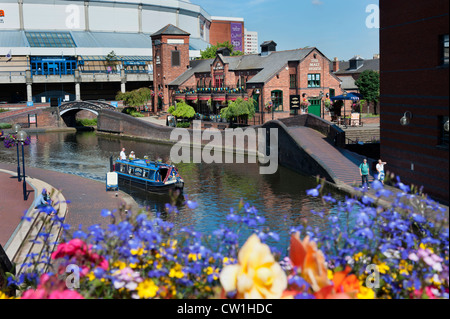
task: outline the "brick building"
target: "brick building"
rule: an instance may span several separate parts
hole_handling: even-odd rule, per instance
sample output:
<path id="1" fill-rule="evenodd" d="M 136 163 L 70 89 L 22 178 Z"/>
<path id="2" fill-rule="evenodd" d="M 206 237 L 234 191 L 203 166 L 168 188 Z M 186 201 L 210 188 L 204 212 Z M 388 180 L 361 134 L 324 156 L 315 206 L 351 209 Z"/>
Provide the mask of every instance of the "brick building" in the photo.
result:
<path id="1" fill-rule="evenodd" d="M 153 69 L 154 75 L 153 86 L 154 90 L 153 103 L 153 111 L 166 110 L 169 104 L 169 93 L 168 84 L 181 75 L 189 66 L 189 33 L 186 32 L 173 25 L 169 24 L 160 30 L 151 35 L 153 51 Z"/>
<path id="2" fill-rule="evenodd" d="M 380 0 L 380 7 L 380 94 L 380 126 L 381 158 L 387 162 L 386 169 L 401 177 L 403 183 L 423 186 L 424 192 L 448 203 L 449 193 L 449 151 L 448 136 L 449 94 L 449 2 L 442 0 L 415 0 L 411 1 L 401 0 L 396 1 Z M 403 125 L 399 122 L 404 118 Z"/>
<path id="3" fill-rule="evenodd" d="M 218 50 L 217 56 L 213 59 L 189 61 L 185 61 L 181 64 L 189 63 L 189 68 L 182 74 L 169 84 L 170 98 L 169 103 L 173 105 L 176 100 L 185 100 L 195 108 L 198 113 L 205 114 L 220 114 L 220 108 L 227 106 L 227 101 L 232 101 L 238 98 L 248 99 L 253 97 L 256 113 L 253 124 L 263 123 L 269 120 L 288 117 L 293 114 L 300 114 L 299 101 L 304 96 L 311 104 L 307 111 L 323 117 L 323 105 L 322 100 L 328 95 L 341 94 L 339 79 L 330 72 L 330 60 L 316 48 L 281 51 L 275 51 L 276 43 L 272 41 L 266 41 L 261 46 L 261 54 L 257 54 L 238 56 L 229 56 L 229 49 Z M 273 102 L 273 107 L 269 113 L 266 107 L 269 102 Z"/>
<path id="4" fill-rule="evenodd" d="M 209 37 L 209 41 L 211 45 L 216 45 L 219 43 L 230 42 L 233 46 L 235 50 L 239 51 L 244 52 L 244 19 L 242 18 L 222 17 L 212 16 L 211 21 Z"/>

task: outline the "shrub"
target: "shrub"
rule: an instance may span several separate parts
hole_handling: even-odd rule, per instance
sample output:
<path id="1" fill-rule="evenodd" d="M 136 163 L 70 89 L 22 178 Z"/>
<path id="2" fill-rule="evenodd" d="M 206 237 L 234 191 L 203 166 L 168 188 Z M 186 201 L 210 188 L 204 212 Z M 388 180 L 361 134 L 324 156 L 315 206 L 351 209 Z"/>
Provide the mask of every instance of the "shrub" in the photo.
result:
<path id="1" fill-rule="evenodd" d="M 191 123 L 189 122 L 178 122 L 176 126 L 176 127 L 181 128 L 189 128 Z"/>
<path id="2" fill-rule="evenodd" d="M 187 104 L 183 101 L 184 102 L 178 102 L 176 106 L 172 111 L 171 114 L 176 117 L 179 118 L 183 118 L 190 119 L 194 117 L 195 115 L 195 109 L 191 106 Z"/>
<path id="3" fill-rule="evenodd" d="M 8 129 L 12 127 L 12 124 L 6 123 L 0 123 L 0 129 Z"/>
<path id="4" fill-rule="evenodd" d="M 97 126 L 97 118 L 93 118 L 95 119 L 80 119 L 76 121 L 77 125 L 80 126 Z"/>

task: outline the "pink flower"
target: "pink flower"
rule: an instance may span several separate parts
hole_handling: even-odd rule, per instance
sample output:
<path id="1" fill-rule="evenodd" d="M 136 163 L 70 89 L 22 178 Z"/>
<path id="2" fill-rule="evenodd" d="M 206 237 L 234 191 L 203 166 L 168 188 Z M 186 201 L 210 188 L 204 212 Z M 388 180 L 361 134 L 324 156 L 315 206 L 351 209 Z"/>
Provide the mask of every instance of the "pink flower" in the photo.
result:
<path id="1" fill-rule="evenodd" d="M 72 290 L 66 290 L 62 291 L 53 291 L 50 295 L 48 299 L 84 299 L 84 297 L 77 292 Z"/>
<path id="2" fill-rule="evenodd" d="M 21 298 L 22 299 L 46 299 L 47 293 L 45 290 L 46 289 L 38 288 L 40 289 L 32 290 L 34 289 L 29 289 L 24 292 Z"/>
<path id="3" fill-rule="evenodd" d="M 59 244 L 56 251 L 52 253 L 52 259 L 56 259 L 61 258 L 67 256 L 71 257 L 78 254 L 84 255 L 87 251 L 87 244 L 83 241 L 77 238 L 71 240 L 67 243 L 63 243 Z"/>

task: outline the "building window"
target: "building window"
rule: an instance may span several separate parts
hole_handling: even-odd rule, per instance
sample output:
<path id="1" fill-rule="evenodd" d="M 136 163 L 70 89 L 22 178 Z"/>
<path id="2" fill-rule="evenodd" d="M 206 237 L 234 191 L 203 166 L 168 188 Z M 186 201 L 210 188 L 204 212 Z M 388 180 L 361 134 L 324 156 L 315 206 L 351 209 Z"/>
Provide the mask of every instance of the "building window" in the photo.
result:
<path id="1" fill-rule="evenodd" d="M 275 90 L 271 92 L 271 98 L 273 103 L 273 107 L 274 111 L 283 111 L 283 91 L 279 90 Z"/>
<path id="2" fill-rule="evenodd" d="M 441 50 L 440 48 L 441 54 L 441 64 L 444 65 L 449 65 L 449 35 L 447 34 L 441 36 L 440 42 Z"/>
<path id="3" fill-rule="evenodd" d="M 308 88 L 317 88 L 321 86 L 320 83 L 320 74 L 308 74 Z"/>
<path id="4" fill-rule="evenodd" d="M 172 51 L 172 65 L 173 67 L 180 66 L 180 51 Z"/>
<path id="5" fill-rule="evenodd" d="M 449 120 L 449 116 L 440 116 L 439 119 L 439 132 L 440 130 L 439 138 L 439 142 L 438 144 L 440 147 L 449 148 L 449 131 L 446 131 L 444 128 L 445 123 Z"/>
<path id="6" fill-rule="evenodd" d="M 294 89 L 297 88 L 297 79 L 296 74 L 291 74 L 290 77 L 290 89 Z"/>
<path id="7" fill-rule="evenodd" d="M 214 87 L 219 88 L 223 87 L 224 83 L 224 75 L 216 75 L 214 78 L 215 82 L 214 83 Z"/>

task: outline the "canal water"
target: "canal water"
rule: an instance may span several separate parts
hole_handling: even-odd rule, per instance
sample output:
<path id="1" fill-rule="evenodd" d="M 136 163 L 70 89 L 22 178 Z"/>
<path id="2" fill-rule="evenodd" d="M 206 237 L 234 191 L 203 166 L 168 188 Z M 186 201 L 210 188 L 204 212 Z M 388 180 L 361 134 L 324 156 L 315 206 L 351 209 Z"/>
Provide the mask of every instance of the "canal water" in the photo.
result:
<path id="1" fill-rule="evenodd" d="M 325 207 L 320 199 L 306 195 L 306 190 L 317 187 L 317 182 L 315 178 L 298 174 L 281 166 L 274 175 L 260 175 L 259 164 L 209 164 L 181 163 L 176 165 L 185 182 L 184 194 L 191 200 L 197 202 L 198 206 L 195 210 L 179 205 L 179 214 L 163 214 L 164 218 L 173 223 L 177 229 L 188 227 L 205 234 L 210 234 L 222 225 L 231 225 L 225 218 L 232 208 L 236 209 L 241 199 L 257 209 L 260 216 L 265 217 L 265 225 L 272 231 L 280 235 L 279 247 L 288 246 L 290 227 L 300 225 L 305 219 L 310 226 L 322 228 L 326 226 L 327 213 L 333 213 L 334 207 Z M 60 132 L 31 134 L 31 144 L 25 147 L 25 165 L 34 167 L 78 175 L 86 178 L 106 182 L 106 174 L 109 169 L 109 156 L 117 157 L 122 147 L 126 147 L 126 154 L 133 150 L 140 159 L 146 155 L 153 159 L 160 158 L 164 161 L 169 160 L 171 146 L 139 141 L 98 135 L 94 132 L 82 132 L 74 133 Z M 130 187 L 120 189 L 130 194 L 138 204 L 155 214 L 163 211 L 166 203 L 170 201 L 170 197 L 166 195 L 148 193 Z M 0 162 L 17 163 L 16 149 L 7 149 L 1 145 L 0 150 Z M 332 187 L 325 191 L 330 193 L 337 199 L 342 199 L 343 195 L 336 192 Z M 314 214 L 311 210 L 319 211 L 324 208 L 327 210 L 324 217 Z"/>

